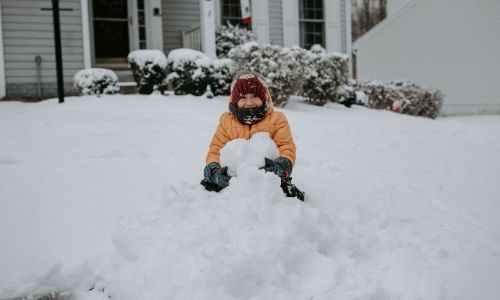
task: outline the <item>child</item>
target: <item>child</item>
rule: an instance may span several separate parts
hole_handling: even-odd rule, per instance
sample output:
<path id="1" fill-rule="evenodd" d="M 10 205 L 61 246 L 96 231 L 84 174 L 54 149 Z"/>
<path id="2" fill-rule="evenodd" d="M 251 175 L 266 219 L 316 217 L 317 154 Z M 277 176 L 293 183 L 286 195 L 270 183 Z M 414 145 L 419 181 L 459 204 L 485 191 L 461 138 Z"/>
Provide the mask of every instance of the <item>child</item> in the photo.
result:
<path id="1" fill-rule="evenodd" d="M 218 192 L 229 185 L 229 177 L 227 173 L 227 167 L 221 168 L 220 163 L 220 151 L 229 141 L 240 138 L 250 139 L 253 134 L 259 132 L 268 132 L 270 137 L 277 145 L 280 156 L 274 160 L 266 159 L 266 165 L 264 169 L 269 172 L 273 172 L 284 180 L 290 176 L 295 163 L 296 149 L 286 117 L 282 112 L 275 111 L 269 91 L 261 76 L 253 72 L 244 71 L 236 75 L 231 86 L 231 95 L 229 99 L 229 111 L 221 115 L 218 127 L 211 141 L 206 159 L 206 166 L 204 170 L 204 178 L 202 183 L 208 190 L 207 185 Z"/>

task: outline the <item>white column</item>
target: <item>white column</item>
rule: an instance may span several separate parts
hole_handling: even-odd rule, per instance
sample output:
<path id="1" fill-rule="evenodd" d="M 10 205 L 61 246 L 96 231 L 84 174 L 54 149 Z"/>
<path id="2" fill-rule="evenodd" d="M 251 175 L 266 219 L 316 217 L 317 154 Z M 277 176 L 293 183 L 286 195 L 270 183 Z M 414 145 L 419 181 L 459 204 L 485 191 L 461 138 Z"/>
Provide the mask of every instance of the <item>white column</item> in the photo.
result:
<path id="1" fill-rule="evenodd" d="M 215 16 L 214 1 L 210 0 L 200 0 L 201 29 L 202 37 L 202 48 L 205 54 L 214 59 L 218 57 L 216 55 L 215 34 Z"/>
<path id="2" fill-rule="evenodd" d="M 351 11 L 352 1 L 350 0 L 345 0 L 346 2 L 346 12 L 345 10 L 346 16 L 346 37 L 347 43 L 346 47 L 347 51 L 346 55 L 347 54 L 349 58 L 349 70 L 350 78 L 352 78 L 353 71 L 352 68 L 352 37 L 351 16 Z"/>
<path id="3" fill-rule="evenodd" d="M 285 47 L 289 47 L 300 44 L 299 33 L 299 0 L 282 0 L 282 8 L 283 30 L 283 42 Z"/>
<path id="4" fill-rule="evenodd" d="M 147 35 L 146 33 L 147 43 L 147 47 L 151 49 L 157 49 L 163 51 L 163 43 L 162 20 L 162 13 L 161 0 L 150 0 L 145 2 L 145 12 Z"/>
<path id="5" fill-rule="evenodd" d="M 267 0 L 251 0 L 251 6 L 252 30 L 256 35 L 258 44 L 262 45 L 270 43 L 269 24 L 269 5 Z"/>
<path id="6" fill-rule="evenodd" d="M 0 98 L 1 98 L 5 97 L 6 93 L 6 85 L 5 70 L 4 57 L 3 38 L 2 17 L 1 2 L 0 5 Z"/>
<path id="7" fill-rule="evenodd" d="M 330 52 L 341 52 L 341 29 L 340 22 L 341 18 L 340 9 L 340 4 L 339 0 L 324 0 L 324 10 L 325 32 L 325 38 L 326 50 Z"/>
<path id="8" fill-rule="evenodd" d="M 83 48 L 84 68 L 91 68 L 91 48 L 90 33 L 89 14 L 88 1 L 90 0 L 81 0 L 82 30 Z"/>

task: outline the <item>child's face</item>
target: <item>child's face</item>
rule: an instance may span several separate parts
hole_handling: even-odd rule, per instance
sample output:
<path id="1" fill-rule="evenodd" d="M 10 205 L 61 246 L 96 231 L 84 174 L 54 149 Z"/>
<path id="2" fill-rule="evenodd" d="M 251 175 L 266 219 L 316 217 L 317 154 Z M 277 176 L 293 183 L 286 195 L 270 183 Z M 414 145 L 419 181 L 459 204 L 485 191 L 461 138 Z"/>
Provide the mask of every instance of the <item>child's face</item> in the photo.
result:
<path id="1" fill-rule="evenodd" d="M 263 100 L 253 94 L 245 94 L 238 102 L 237 106 L 239 107 L 237 108 L 257 108 L 262 106 L 263 104 Z"/>

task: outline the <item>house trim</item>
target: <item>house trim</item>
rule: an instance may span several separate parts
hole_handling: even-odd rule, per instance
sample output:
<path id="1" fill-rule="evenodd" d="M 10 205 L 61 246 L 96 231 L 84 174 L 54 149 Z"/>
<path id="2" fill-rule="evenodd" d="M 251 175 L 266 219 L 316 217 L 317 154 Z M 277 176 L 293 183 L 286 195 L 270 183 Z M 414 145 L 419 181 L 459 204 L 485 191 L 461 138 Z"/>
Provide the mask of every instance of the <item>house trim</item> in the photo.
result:
<path id="1" fill-rule="evenodd" d="M 300 44 L 299 33 L 299 0 L 281 0 L 282 2 L 283 29 L 283 43 L 285 47 L 289 47 Z"/>
<path id="2" fill-rule="evenodd" d="M 200 11 L 202 39 L 202 48 L 203 52 L 213 59 L 217 58 L 216 54 L 215 27 L 216 25 L 214 7 L 214 1 L 208 0 L 200 0 Z"/>
<path id="3" fill-rule="evenodd" d="M 3 38 L 2 17 L 1 2 L 0 4 L 0 98 L 2 98 L 6 96 L 6 83 L 5 72 L 4 57 Z"/>
<path id="4" fill-rule="evenodd" d="M 145 1 L 145 8 L 146 26 L 147 32 L 146 36 L 148 48 L 153 49 L 157 49 L 163 51 L 163 42 L 162 19 L 162 8 L 160 0 L 152 0 L 148 1 Z M 157 8 L 159 11 L 159 15 L 154 15 L 154 12 Z"/>
<path id="5" fill-rule="evenodd" d="M 262 45 L 268 44 L 270 43 L 269 20 L 269 5 L 267 0 L 254 0 L 251 2 L 252 6 L 251 8 L 252 12 L 251 19 L 252 17 L 252 31 L 256 34 L 257 38 L 257 42 Z"/>
<path id="6" fill-rule="evenodd" d="M 91 41 L 90 34 L 89 9 L 88 0 L 81 0 L 81 5 L 82 27 L 83 50 L 84 68 L 91 68 L 92 64 L 91 55 Z"/>
<path id="7" fill-rule="evenodd" d="M 333 1 L 323 1 L 324 6 L 324 16 L 325 24 L 324 22 L 325 30 L 325 47 L 327 51 L 332 52 L 341 52 L 341 28 L 340 19 L 341 15 L 340 8 L 340 0 Z"/>

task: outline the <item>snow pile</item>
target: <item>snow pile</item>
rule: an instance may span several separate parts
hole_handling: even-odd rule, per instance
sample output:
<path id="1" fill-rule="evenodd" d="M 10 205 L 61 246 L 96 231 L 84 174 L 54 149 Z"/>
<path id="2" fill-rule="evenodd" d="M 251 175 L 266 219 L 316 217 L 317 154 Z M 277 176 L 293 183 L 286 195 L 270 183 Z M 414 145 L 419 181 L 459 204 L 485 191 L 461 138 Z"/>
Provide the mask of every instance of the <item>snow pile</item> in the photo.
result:
<path id="1" fill-rule="evenodd" d="M 238 168 L 248 169 L 249 168 L 257 169 L 266 165 L 264 158 L 268 158 L 273 159 L 277 157 L 279 153 L 275 143 L 269 137 L 269 133 L 258 133 L 253 135 L 250 140 L 241 139 L 237 139 L 230 142 L 221 150 L 221 166 L 228 166 L 229 175 L 234 176 L 239 175 Z"/>
<path id="2" fill-rule="evenodd" d="M 88 266 L 94 273 L 93 279 L 99 279 L 95 284 L 103 289 L 103 293 L 114 299 L 305 299 L 328 289 L 333 283 L 334 277 L 330 273 L 338 264 L 332 255 L 335 243 L 329 218 L 308 204 L 284 196 L 280 187 L 280 179 L 273 174 L 258 170 L 257 166 L 268 156 L 276 154 L 276 147 L 267 134 L 258 134 L 249 141 L 237 140 L 229 142 L 222 153 L 222 160 L 232 170 L 237 170 L 238 177 L 232 177 L 230 186 L 219 194 L 206 192 L 198 185 L 186 185 L 180 188 L 166 187 L 163 199 L 163 207 L 154 213 L 142 216 L 121 225 L 113 237 L 117 252 L 104 261 L 101 257 L 97 262 L 90 262 Z M 92 299 L 96 294 L 84 292 L 77 295 L 83 299 Z"/>
<path id="3" fill-rule="evenodd" d="M 223 150 L 223 162 L 239 173 L 221 193 L 208 193 L 200 185 L 206 152 L 221 112 L 227 110 L 227 97 L 217 97 L 207 102 L 204 97 L 179 96 L 104 95 L 68 98 L 62 106 L 54 99 L 37 103 L 0 102 L 0 242 L 0 299 L 22 298 L 62 291 L 69 291 L 75 299 L 139 299 L 283 299 L 412 300 L 416 299 L 445 300 L 496 299 L 499 294 L 500 257 L 499 178 L 500 116 L 476 116 L 429 119 L 408 117 L 354 106 L 350 109 L 329 102 L 322 108 L 304 104 L 302 98 L 292 98 L 285 112 L 292 128 L 298 154 L 293 182 L 310 196 L 305 203 L 283 196 L 277 177 L 257 169 L 263 157 L 272 155 L 274 147 L 265 134 L 257 134 L 249 141 L 234 141 Z"/>
<path id="4" fill-rule="evenodd" d="M 92 95 L 111 94 L 116 94 L 119 90 L 118 81 L 118 77 L 112 70 L 101 68 L 89 68 L 78 71 L 74 76 L 73 81 L 74 87 L 78 89 L 81 95 Z"/>

